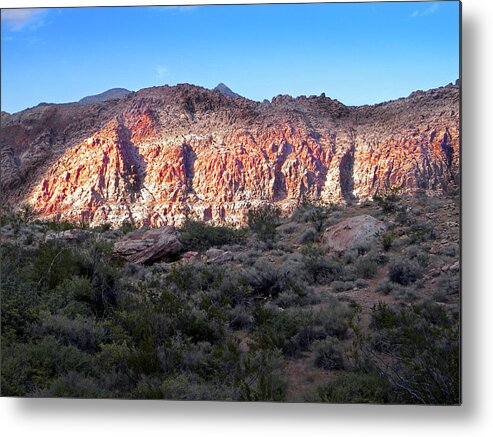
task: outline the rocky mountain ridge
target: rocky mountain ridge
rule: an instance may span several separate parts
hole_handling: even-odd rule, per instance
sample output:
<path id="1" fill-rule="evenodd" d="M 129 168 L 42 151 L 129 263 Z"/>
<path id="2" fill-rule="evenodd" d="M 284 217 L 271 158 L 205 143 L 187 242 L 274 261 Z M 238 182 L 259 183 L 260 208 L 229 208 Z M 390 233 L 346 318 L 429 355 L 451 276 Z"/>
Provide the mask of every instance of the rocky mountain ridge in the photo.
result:
<path id="1" fill-rule="evenodd" d="M 110 100 L 119 99 L 130 93 L 131 91 L 124 88 L 113 88 L 98 94 L 84 97 L 77 102 L 81 105 L 90 105 L 103 102 Z"/>
<path id="2" fill-rule="evenodd" d="M 273 202 L 287 210 L 304 199 L 327 202 L 346 202 L 361 201 L 395 187 L 410 193 L 421 191 L 436 196 L 457 186 L 459 173 L 459 114 L 460 86 L 456 84 L 427 91 L 414 92 L 408 97 L 372 106 L 350 107 L 323 95 L 306 97 L 277 96 L 270 102 L 255 102 L 242 97 L 230 98 L 222 93 L 187 84 L 147 88 L 118 99 L 89 104 L 42 105 L 14 114 L 2 114 L 1 153 L 1 186 L 6 202 L 13 205 L 28 201 L 42 217 L 93 223 L 109 222 L 119 224 L 127 221 L 154 226 L 177 224 L 190 214 L 207 221 L 241 224 L 249 208 L 265 202 Z"/>

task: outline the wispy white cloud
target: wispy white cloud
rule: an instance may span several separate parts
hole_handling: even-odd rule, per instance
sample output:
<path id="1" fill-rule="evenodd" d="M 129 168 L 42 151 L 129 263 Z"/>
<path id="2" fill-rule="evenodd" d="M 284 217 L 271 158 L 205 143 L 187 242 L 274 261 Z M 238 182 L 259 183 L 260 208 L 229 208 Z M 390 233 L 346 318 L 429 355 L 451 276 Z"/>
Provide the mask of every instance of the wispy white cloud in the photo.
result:
<path id="1" fill-rule="evenodd" d="M 158 65 L 156 68 L 156 74 L 158 78 L 162 78 L 168 73 L 168 69 L 165 67 L 161 65 Z"/>
<path id="2" fill-rule="evenodd" d="M 34 31 L 44 25 L 47 11 L 41 8 L 23 8 L 19 9 L 1 9 L 1 21 L 8 29 L 13 31 L 26 30 Z"/>
<path id="3" fill-rule="evenodd" d="M 439 4 L 435 3 L 433 3 L 433 4 L 424 9 L 420 10 L 416 10 L 412 13 L 411 17 L 416 18 L 414 17 L 419 17 L 431 15 L 435 13 L 439 8 Z"/>

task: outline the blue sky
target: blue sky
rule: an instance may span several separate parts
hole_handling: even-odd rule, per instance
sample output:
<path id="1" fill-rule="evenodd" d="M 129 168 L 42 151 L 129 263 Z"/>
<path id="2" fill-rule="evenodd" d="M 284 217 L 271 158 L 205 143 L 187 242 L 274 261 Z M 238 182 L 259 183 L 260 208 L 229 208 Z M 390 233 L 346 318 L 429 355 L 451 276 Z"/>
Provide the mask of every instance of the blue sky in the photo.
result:
<path id="1" fill-rule="evenodd" d="M 236 92 L 254 100 L 269 99 L 277 94 L 308 95 L 324 93 L 349 105 L 372 104 L 404 96 L 417 89 L 429 89 L 455 81 L 459 75 L 459 3 L 452 2 L 425 2 L 175 7 L 86 8 L 2 10 L 1 49 L 1 110 L 15 112 L 42 102 L 68 102 L 115 87 L 122 87 L 132 90 L 164 84 L 191 83 L 209 88 L 223 82 Z"/>

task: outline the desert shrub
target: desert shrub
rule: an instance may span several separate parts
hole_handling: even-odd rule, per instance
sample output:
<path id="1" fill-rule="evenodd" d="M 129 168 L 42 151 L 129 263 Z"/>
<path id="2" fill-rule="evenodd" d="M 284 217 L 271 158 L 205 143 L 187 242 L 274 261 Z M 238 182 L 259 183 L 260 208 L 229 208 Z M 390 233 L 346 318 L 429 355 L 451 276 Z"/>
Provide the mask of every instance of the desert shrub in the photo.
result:
<path id="1" fill-rule="evenodd" d="M 253 265 L 258 258 L 262 255 L 260 251 L 253 249 L 248 249 L 247 251 L 241 252 L 237 255 L 237 260 L 246 265 L 249 266 Z"/>
<path id="2" fill-rule="evenodd" d="M 420 222 L 412 225 L 409 229 L 408 234 L 412 244 L 433 240 L 438 238 L 438 233 L 432 225 L 424 222 Z"/>
<path id="3" fill-rule="evenodd" d="M 433 296 L 436 301 L 441 302 L 449 302 L 450 298 L 454 296 L 458 296 L 460 289 L 460 279 L 458 274 L 451 273 L 447 273 L 442 275 L 437 279 L 436 284 L 436 289 Z"/>
<path id="4" fill-rule="evenodd" d="M 389 260 L 389 256 L 377 250 L 373 250 L 368 253 L 367 257 L 372 261 L 380 266 L 387 264 Z"/>
<path id="5" fill-rule="evenodd" d="M 400 207 L 400 203 L 401 199 L 398 194 L 398 190 L 392 189 L 387 192 L 380 195 L 380 194 L 373 196 L 373 200 L 378 204 L 384 213 L 391 213 L 397 211 Z"/>
<path id="6" fill-rule="evenodd" d="M 355 263 L 355 267 L 356 275 L 360 278 L 366 279 L 370 279 L 374 277 L 378 270 L 378 265 L 373 261 L 367 257 L 358 258 Z"/>
<path id="7" fill-rule="evenodd" d="M 273 244 L 273 248 L 279 251 L 286 253 L 293 253 L 293 248 L 289 243 L 281 241 L 277 241 L 277 242 Z"/>
<path id="8" fill-rule="evenodd" d="M 382 244 L 385 251 L 389 251 L 392 247 L 393 242 L 395 238 L 395 236 L 393 232 L 391 231 L 386 231 L 382 236 Z"/>
<path id="9" fill-rule="evenodd" d="M 270 204 L 266 204 L 259 207 L 248 210 L 247 222 L 250 229 L 255 232 L 262 241 L 272 241 L 275 239 L 277 231 L 277 227 L 280 223 L 280 218 L 281 212 L 278 207 Z"/>
<path id="10" fill-rule="evenodd" d="M 405 235 L 395 239 L 392 244 L 392 247 L 396 249 L 397 249 L 408 246 L 413 243 L 413 241 L 409 236 Z"/>
<path id="11" fill-rule="evenodd" d="M 231 311 L 230 316 L 230 321 L 229 323 L 232 329 L 247 329 L 252 326 L 253 322 L 253 316 L 247 309 L 244 305 L 236 305 Z"/>
<path id="12" fill-rule="evenodd" d="M 283 224 L 281 231 L 283 234 L 290 235 L 294 233 L 298 230 L 298 225 L 295 223 L 291 223 L 287 223 L 284 225 Z"/>
<path id="13" fill-rule="evenodd" d="M 411 225 L 415 224 L 417 220 L 413 213 L 408 210 L 400 210 L 396 215 L 396 222 L 402 225 Z"/>
<path id="14" fill-rule="evenodd" d="M 77 371 L 68 371 L 67 374 L 61 376 L 56 379 L 46 388 L 32 393 L 36 397 L 54 397 L 58 398 L 62 397 L 79 398 L 106 398 L 111 396 L 111 394 L 99 386 L 98 382 L 95 378 L 85 376 Z"/>
<path id="15" fill-rule="evenodd" d="M 332 282 L 331 286 L 333 291 L 338 293 L 339 292 L 347 291 L 352 289 L 353 287 L 354 289 L 354 283 L 350 281 L 341 281 L 337 280 Z"/>
<path id="16" fill-rule="evenodd" d="M 356 271 L 356 267 L 354 265 L 348 264 L 342 268 L 342 269 L 341 273 L 337 276 L 340 280 L 348 282 L 353 282 L 358 279 L 358 275 Z"/>
<path id="17" fill-rule="evenodd" d="M 141 384 L 135 397 L 140 398 L 148 399 L 153 397 L 148 395 L 149 391 L 156 392 L 157 397 L 164 399 L 183 400 L 207 400 L 211 399 L 226 400 L 231 400 L 231 394 L 226 391 L 222 387 L 201 381 L 194 381 L 193 378 L 188 377 L 184 374 L 181 374 L 176 377 L 171 377 L 166 379 L 153 389 L 149 382 L 147 385 Z"/>
<path id="18" fill-rule="evenodd" d="M 422 267 L 426 267 L 428 265 L 429 259 L 428 253 L 418 246 L 409 246 L 411 247 L 407 248 L 404 254 L 407 258 L 414 261 Z"/>
<path id="19" fill-rule="evenodd" d="M 317 204 L 305 200 L 296 208 L 290 219 L 299 223 L 312 223 L 316 232 L 321 232 L 323 229 L 325 223 L 329 217 L 331 212 L 335 210 L 335 207 L 331 205 L 327 205 Z"/>
<path id="20" fill-rule="evenodd" d="M 65 345 L 72 345 L 85 352 L 94 352 L 98 350 L 98 346 L 103 339 L 104 335 L 103 328 L 90 318 L 78 316 L 75 318 L 69 318 L 64 315 L 54 315 L 46 313 L 40 316 L 40 323 L 37 328 L 37 334 L 43 336 L 52 336 Z"/>
<path id="21" fill-rule="evenodd" d="M 284 290 L 286 283 L 285 281 L 286 277 L 279 272 L 279 268 L 274 264 L 269 262 L 263 258 L 259 258 L 252 267 L 245 271 L 245 278 L 248 284 L 253 288 L 254 292 L 257 296 L 270 297 L 275 297 Z"/>
<path id="22" fill-rule="evenodd" d="M 367 287 L 368 283 L 363 279 L 357 279 L 355 282 L 356 287 L 360 289 Z"/>
<path id="23" fill-rule="evenodd" d="M 40 246 L 36 253 L 36 257 L 34 261 L 33 270 L 33 279 L 37 280 L 48 288 L 53 289 L 67 278 L 76 275 L 86 275 L 89 267 L 85 261 L 84 257 L 80 251 L 74 251 L 71 247 L 64 245 L 57 241 L 50 241 Z"/>
<path id="24" fill-rule="evenodd" d="M 37 306 L 39 301 L 39 295 L 36 289 L 36 284 L 30 282 L 9 284 L 5 283 L 4 265 L 2 265 L 1 310 L 1 328 L 3 343 L 4 346 L 8 341 L 27 341 L 31 334 L 31 326 L 39 320 L 39 310 Z"/>
<path id="25" fill-rule="evenodd" d="M 446 256 L 451 257 L 456 257 L 458 256 L 460 252 L 460 248 L 458 244 L 456 243 L 449 243 L 441 247 L 441 253 Z"/>
<path id="26" fill-rule="evenodd" d="M 390 280 L 395 283 L 406 286 L 414 282 L 421 277 L 423 272 L 421 267 L 415 262 L 401 258 L 397 258 L 396 260 L 392 261 L 389 267 L 388 275 Z"/>
<path id="27" fill-rule="evenodd" d="M 94 227 L 93 230 L 100 233 L 104 233 L 110 231 L 112 227 L 111 223 L 103 223 L 99 225 Z"/>
<path id="28" fill-rule="evenodd" d="M 244 356 L 241 362 L 241 371 L 239 380 L 238 395 L 238 400 L 249 401 L 281 401 L 285 400 L 287 389 L 287 379 L 285 371 L 285 361 L 279 350 L 267 351 L 262 351 L 258 350 L 250 352 Z"/>
<path id="29" fill-rule="evenodd" d="M 419 294 L 417 289 L 416 286 L 404 286 L 397 284 L 393 284 L 393 286 L 391 292 L 392 295 L 408 302 L 412 302 L 416 300 L 418 298 L 418 294 Z"/>
<path id="30" fill-rule="evenodd" d="M 304 244 L 314 242 L 317 236 L 317 231 L 313 228 L 309 227 L 311 228 L 306 229 L 301 235 L 298 242 L 301 244 Z"/>
<path id="31" fill-rule="evenodd" d="M 328 306 L 318 309 L 314 314 L 314 320 L 315 326 L 321 326 L 325 336 L 332 336 L 342 340 L 346 337 L 351 319 L 354 311 L 350 306 L 333 298 L 328 300 Z"/>
<path id="32" fill-rule="evenodd" d="M 121 225 L 119 229 L 123 234 L 127 234 L 137 229 L 135 223 L 128 221 L 124 221 Z"/>
<path id="33" fill-rule="evenodd" d="M 244 230 L 223 226 L 214 226 L 204 222 L 187 219 L 179 230 L 181 235 L 180 239 L 186 251 L 204 251 L 212 247 L 219 247 L 224 245 L 241 243 L 245 239 L 245 234 Z"/>
<path id="34" fill-rule="evenodd" d="M 277 305 L 282 308 L 286 308 L 294 306 L 299 304 L 301 299 L 299 295 L 293 291 L 291 290 L 287 290 L 289 291 L 284 291 L 280 293 L 274 302 Z"/>
<path id="35" fill-rule="evenodd" d="M 342 347 L 339 340 L 330 337 L 323 340 L 316 341 L 313 346 L 315 354 L 314 364 L 318 367 L 328 370 L 339 370 L 344 368 Z"/>
<path id="36" fill-rule="evenodd" d="M 428 303 L 408 307 L 394 308 L 384 304 L 379 304 L 372 309 L 372 320 L 370 325 L 373 330 L 370 346 L 363 349 L 373 366 L 384 375 L 399 394 L 399 401 L 405 403 L 438 404 L 457 404 L 460 400 L 460 370 L 459 327 L 456 320 L 451 319 L 440 305 Z M 385 353 L 385 362 L 381 358 L 381 353 Z"/>
<path id="37" fill-rule="evenodd" d="M 339 378 L 332 382 L 327 383 L 317 388 L 317 397 L 312 400 L 332 403 L 357 403 L 384 404 L 392 401 L 392 388 L 388 381 L 377 373 L 352 372 Z"/>
<path id="38" fill-rule="evenodd" d="M 257 305 L 254 311 L 255 325 L 259 327 L 254 333 L 254 347 L 269 350 L 277 348 L 283 351 L 285 355 L 292 357 L 298 357 L 301 353 L 309 348 L 313 341 L 323 339 L 329 336 L 344 338 L 348 328 L 351 312 L 347 305 L 335 300 L 330 300 L 330 306 L 317 310 L 292 307 L 283 310 L 271 308 L 267 305 Z"/>
<path id="39" fill-rule="evenodd" d="M 394 287 L 394 285 L 391 281 L 387 280 L 384 280 L 378 284 L 376 291 L 385 295 L 387 295 L 391 293 Z"/>
<path id="40" fill-rule="evenodd" d="M 71 222 L 65 221 L 46 221 L 48 222 L 43 222 L 47 229 L 57 232 L 60 232 L 68 230 L 78 228 L 77 224 Z"/>
<path id="41" fill-rule="evenodd" d="M 301 253 L 304 255 L 303 264 L 304 264 L 303 269 L 307 279 L 311 283 L 318 283 L 322 284 L 329 283 L 336 279 L 341 273 L 343 268 L 339 260 L 335 258 L 325 256 L 322 249 L 318 246 L 314 245 L 307 245 L 302 247 Z"/>
<path id="42" fill-rule="evenodd" d="M 432 213 L 437 211 L 441 207 L 441 203 L 440 200 L 435 197 L 428 196 L 424 198 L 424 202 L 425 208 L 426 213 Z"/>
<path id="43" fill-rule="evenodd" d="M 70 371 L 84 372 L 89 370 L 91 366 L 91 356 L 80 351 L 75 346 L 64 346 L 53 337 L 47 336 L 36 342 L 24 343 L 18 343 L 10 346 L 2 345 L 2 371 L 1 375 L 2 385 L 2 394 L 12 396 L 27 396 L 32 390 L 47 388 L 58 377 Z"/>

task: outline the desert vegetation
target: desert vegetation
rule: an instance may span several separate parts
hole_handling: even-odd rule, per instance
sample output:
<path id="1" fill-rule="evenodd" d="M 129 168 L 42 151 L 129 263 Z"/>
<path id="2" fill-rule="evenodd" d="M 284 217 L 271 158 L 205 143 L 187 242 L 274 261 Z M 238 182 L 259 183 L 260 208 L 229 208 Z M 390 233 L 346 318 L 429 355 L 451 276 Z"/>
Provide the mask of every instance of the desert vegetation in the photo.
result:
<path id="1" fill-rule="evenodd" d="M 113 253 L 114 242 L 135 231 L 129 222 L 116 229 L 107 224 L 92 229 L 83 224 L 40 221 L 26 205 L 14 211 L 4 210 L 1 219 L 2 241 L 1 245 L 2 349 L 1 387 L 3 396 L 245 400 L 252 401 L 296 401 L 372 403 L 456 404 L 460 402 L 459 306 L 460 302 L 458 197 L 404 197 L 395 192 L 360 205 L 336 206 L 303 202 L 288 216 L 273 206 L 251 210 L 244 228 L 237 229 L 188 219 L 178 230 L 182 247 L 178 260 L 144 265 L 131 263 Z M 386 223 L 386 229 L 371 243 L 341 252 L 326 250 L 324 230 L 348 218 L 364 214 L 372 216 Z"/>

